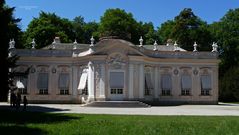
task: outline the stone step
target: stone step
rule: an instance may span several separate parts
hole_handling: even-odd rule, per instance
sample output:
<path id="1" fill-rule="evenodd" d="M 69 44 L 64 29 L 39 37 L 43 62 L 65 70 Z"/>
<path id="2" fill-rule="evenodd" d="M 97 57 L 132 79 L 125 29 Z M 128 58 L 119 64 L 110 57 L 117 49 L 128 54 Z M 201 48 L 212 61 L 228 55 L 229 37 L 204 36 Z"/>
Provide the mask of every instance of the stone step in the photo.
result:
<path id="1" fill-rule="evenodd" d="M 151 106 L 145 103 L 138 101 L 96 101 L 89 103 L 83 106 L 88 107 L 112 107 L 127 108 L 144 108 L 151 107 Z"/>

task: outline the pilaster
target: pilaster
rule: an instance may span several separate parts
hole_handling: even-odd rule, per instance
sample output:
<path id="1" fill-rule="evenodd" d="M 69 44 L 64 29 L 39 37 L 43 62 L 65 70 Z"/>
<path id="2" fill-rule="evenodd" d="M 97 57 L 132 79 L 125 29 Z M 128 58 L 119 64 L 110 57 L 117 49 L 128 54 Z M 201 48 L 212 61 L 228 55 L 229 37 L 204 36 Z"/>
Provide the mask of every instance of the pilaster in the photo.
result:
<path id="1" fill-rule="evenodd" d="M 92 62 L 90 61 L 88 64 L 88 99 L 90 100 L 94 100 L 95 96 L 93 95 L 95 95 L 94 90 L 95 86 L 94 88 L 94 66 Z"/>
<path id="2" fill-rule="evenodd" d="M 219 93 L 218 80 L 218 76 L 219 78 L 218 73 L 218 66 L 214 68 L 213 67 L 213 72 L 212 79 L 213 77 L 212 85 L 213 83 L 212 87 L 213 85 L 212 89 L 213 93 L 211 94 L 213 95 L 215 100 L 218 101 L 219 96 L 218 98 Z"/>
<path id="3" fill-rule="evenodd" d="M 99 97 L 103 99 L 105 99 L 105 79 L 106 81 L 105 76 L 105 65 L 103 64 L 101 64 L 100 69 L 101 67 L 100 71 L 101 69 L 100 80 L 100 93 Z"/>
<path id="4" fill-rule="evenodd" d="M 48 71 L 49 71 L 48 74 L 49 72 L 48 79 L 48 91 L 49 95 L 54 96 L 57 94 L 59 94 L 58 89 L 57 74 L 58 74 L 60 73 L 56 72 L 56 69 L 54 65 L 50 65 Z"/>
<path id="5" fill-rule="evenodd" d="M 158 86 L 159 82 L 159 69 L 156 65 L 154 68 L 154 98 L 158 98 L 159 96 L 159 84 Z"/>
<path id="6" fill-rule="evenodd" d="M 32 96 L 36 94 L 37 94 L 38 90 L 37 92 L 37 75 L 36 68 L 34 65 L 30 70 L 30 72 L 28 76 L 27 87 L 28 90 L 26 91 L 28 91 L 30 96 Z"/>
<path id="7" fill-rule="evenodd" d="M 79 83 L 77 79 L 77 75 L 79 75 L 78 72 L 77 66 L 73 66 L 72 71 L 72 80 L 70 84 L 72 85 L 72 94 L 74 98 L 77 98 L 77 90 L 78 92 L 77 87 L 78 83 Z"/>
<path id="8" fill-rule="evenodd" d="M 139 98 L 142 99 L 144 98 L 144 85 L 145 81 L 144 70 L 144 64 L 140 64 L 139 71 Z"/>
<path id="9" fill-rule="evenodd" d="M 133 64 L 129 64 L 129 89 L 128 87 L 129 95 L 129 99 L 133 99 L 134 98 L 133 93 L 134 95 L 133 90 L 134 92 L 134 86 L 133 88 L 134 84 L 134 65 Z"/>
<path id="10" fill-rule="evenodd" d="M 192 79 L 192 93 L 191 91 L 193 98 L 192 96 L 193 100 L 199 100 L 199 96 L 201 92 L 201 84 L 200 86 L 201 82 L 200 79 L 199 70 L 196 66 L 193 70 Z"/>
<path id="11" fill-rule="evenodd" d="M 181 78 L 180 80 L 181 76 L 181 73 L 180 75 L 179 70 L 176 66 L 174 69 L 173 67 L 172 76 L 172 93 L 171 93 L 173 97 L 174 98 L 178 98 L 181 93 L 181 87 L 180 82 Z"/>

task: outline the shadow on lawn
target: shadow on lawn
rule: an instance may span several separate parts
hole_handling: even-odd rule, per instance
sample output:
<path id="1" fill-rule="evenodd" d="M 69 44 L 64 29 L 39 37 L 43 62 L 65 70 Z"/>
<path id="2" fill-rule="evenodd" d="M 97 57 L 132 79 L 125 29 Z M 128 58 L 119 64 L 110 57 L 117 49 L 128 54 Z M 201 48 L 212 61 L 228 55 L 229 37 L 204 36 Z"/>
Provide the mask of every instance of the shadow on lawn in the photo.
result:
<path id="1" fill-rule="evenodd" d="M 27 111 L 30 112 L 54 112 L 65 111 L 69 111 L 69 109 L 68 109 L 52 108 L 43 106 L 31 105 L 32 106 L 27 106 Z M 16 108 L 14 107 L 9 107 L 11 106 L 7 104 L 5 105 L 0 105 L 0 110 L 3 110 L 16 111 Z M 23 110 L 23 106 L 22 105 L 19 109 L 19 111 L 22 111 Z"/>
<path id="2" fill-rule="evenodd" d="M 83 117 L 77 117 L 59 113 L 45 113 L 48 112 L 54 112 L 54 109 L 56 112 L 56 109 L 50 108 L 40 107 L 42 108 L 34 108 L 37 109 L 41 109 L 45 111 L 43 112 L 25 112 L 21 111 L 21 109 L 18 111 L 15 110 L 15 108 L 11 109 L 10 107 L 6 106 L 0 106 L 0 134 L 4 135 L 6 134 L 10 134 L 18 135 L 22 134 L 27 135 L 33 134 L 36 135 L 47 134 L 47 132 L 39 128 L 33 127 L 31 127 L 27 124 L 54 124 L 69 121 L 76 119 L 80 119 Z M 32 106 L 33 108 L 35 107 L 33 106 Z M 57 111 L 59 111 L 58 108 Z"/>
<path id="3" fill-rule="evenodd" d="M 47 132 L 37 128 L 31 128 L 24 126 L 15 126 L 17 125 L 11 126 L 4 126 L 0 125 L 0 133 L 3 135 L 43 135 L 47 134 Z"/>

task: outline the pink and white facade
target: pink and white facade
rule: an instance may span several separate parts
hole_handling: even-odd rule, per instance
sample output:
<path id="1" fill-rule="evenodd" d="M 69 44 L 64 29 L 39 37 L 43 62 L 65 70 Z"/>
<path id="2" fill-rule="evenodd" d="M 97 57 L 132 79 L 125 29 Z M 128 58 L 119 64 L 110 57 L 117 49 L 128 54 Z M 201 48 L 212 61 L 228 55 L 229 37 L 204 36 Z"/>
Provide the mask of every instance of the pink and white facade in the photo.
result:
<path id="1" fill-rule="evenodd" d="M 141 41 L 140 45 L 135 45 L 127 41 L 119 39 L 104 39 L 95 44 L 90 44 L 66 43 L 62 43 L 56 38 L 55 42 L 47 47 L 42 49 L 16 49 L 12 48 L 11 51 L 19 56 L 18 67 L 13 70 L 20 73 L 30 69 L 28 74 L 24 76 L 17 76 L 16 81 L 20 91 L 27 96 L 29 102 L 42 103 L 85 103 L 93 101 L 121 101 L 136 100 L 155 103 L 177 103 L 208 104 L 217 104 L 218 100 L 218 54 L 215 47 L 213 52 L 197 52 L 199 51 L 190 52 L 178 47 L 177 44 L 171 45 L 143 45 Z"/>

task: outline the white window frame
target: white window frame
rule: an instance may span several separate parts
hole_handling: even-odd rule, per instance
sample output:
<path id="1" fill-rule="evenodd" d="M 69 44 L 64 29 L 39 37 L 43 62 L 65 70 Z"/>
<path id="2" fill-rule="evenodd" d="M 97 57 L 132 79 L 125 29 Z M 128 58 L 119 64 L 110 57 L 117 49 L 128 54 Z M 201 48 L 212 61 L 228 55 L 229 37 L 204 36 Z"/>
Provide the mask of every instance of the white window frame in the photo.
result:
<path id="1" fill-rule="evenodd" d="M 110 95 L 114 94 L 115 95 L 124 95 L 125 94 L 124 90 L 125 84 L 125 72 L 122 70 L 113 70 L 109 71 L 109 93 Z M 111 87 L 110 81 L 111 79 L 110 80 L 111 73 L 122 73 L 123 75 L 123 86 L 121 87 Z"/>

